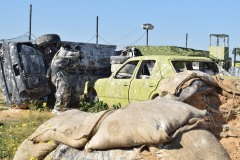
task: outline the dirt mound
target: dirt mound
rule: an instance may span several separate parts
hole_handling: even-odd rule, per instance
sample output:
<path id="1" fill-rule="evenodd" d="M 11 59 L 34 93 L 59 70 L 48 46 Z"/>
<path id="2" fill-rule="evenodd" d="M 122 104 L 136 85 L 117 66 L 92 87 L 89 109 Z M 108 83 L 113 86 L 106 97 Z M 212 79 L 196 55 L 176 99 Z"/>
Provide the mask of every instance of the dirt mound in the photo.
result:
<path id="1" fill-rule="evenodd" d="M 227 151 L 232 159 L 236 160 L 240 159 L 240 96 L 233 95 L 230 97 L 224 96 L 216 91 L 213 91 L 213 92 L 206 96 L 193 95 L 193 96 L 188 98 L 185 102 L 199 109 L 207 109 L 210 113 L 209 119 L 210 123 L 210 129 L 212 133 L 216 136 Z"/>
<path id="2" fill-rule="evenodd" d="M 232 159 L 233 160 L 239 160 L 240 158 L 240 97 L 238 97 L 234 99 L 229 99 L 227 102 L 220 106 L 220 111 L 223 112 L 226 123 L 227 124 L 223 125 L 222 131 L 219 138 L 221 143 L 227 151 Z"/>

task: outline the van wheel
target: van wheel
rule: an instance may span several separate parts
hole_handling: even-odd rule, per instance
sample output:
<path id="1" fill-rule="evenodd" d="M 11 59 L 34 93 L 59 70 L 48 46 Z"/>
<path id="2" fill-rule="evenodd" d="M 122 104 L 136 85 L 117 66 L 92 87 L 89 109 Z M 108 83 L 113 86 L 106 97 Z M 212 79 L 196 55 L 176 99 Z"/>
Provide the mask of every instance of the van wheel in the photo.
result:
<path id="1" fill-rule="evenodd" d="M 46 44 L 52 43 L 56 43 L 56 44 L 61 42 L 60 36 L 56 34 L 46 34 L 41 36 L 37 38 L 36 38 L 35 43 L 38 47 L 39 46 Z"/>
<path id="2" fill-rule="evenodd" d="M 152 98 L 152 100 L 160 99 L 161 97 L 158 95 L 154 95 Z"/>

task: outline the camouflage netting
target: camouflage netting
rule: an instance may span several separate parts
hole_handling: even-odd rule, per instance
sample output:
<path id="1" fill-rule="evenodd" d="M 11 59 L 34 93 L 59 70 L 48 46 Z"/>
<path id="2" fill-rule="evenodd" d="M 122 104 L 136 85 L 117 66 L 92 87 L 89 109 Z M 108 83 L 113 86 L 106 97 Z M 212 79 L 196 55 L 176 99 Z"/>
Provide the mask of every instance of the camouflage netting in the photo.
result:
<path id="1" fill-rule="evenodd" d="M 188 56 L 196 56 L 209 57 L 209 52 L 207 51 L 201 50 L 197 50 L 189 48 L 186 48 L 174 46 L 141 46 L 132 46 L 130 47 L 134 47 L 138 49 L 142 52 L 143 55 L 171 55 Z"/>

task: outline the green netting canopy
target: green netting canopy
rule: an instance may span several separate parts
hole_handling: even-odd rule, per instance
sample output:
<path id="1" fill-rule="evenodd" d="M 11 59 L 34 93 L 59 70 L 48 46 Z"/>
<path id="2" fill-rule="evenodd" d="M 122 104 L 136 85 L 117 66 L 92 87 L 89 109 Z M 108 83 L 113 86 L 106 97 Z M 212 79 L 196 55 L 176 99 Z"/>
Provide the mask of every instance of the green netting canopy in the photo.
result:
<path id="1" fill-rule="evenodd" d="M 174 46 L 129 46 L 139 49 L 142 53 L 144 55 L 171 55 L 188 56 L 196 56 L 209 57 L 209 51 L 199 50 L 192 49 L 190 48 L 186 48 Z"/>

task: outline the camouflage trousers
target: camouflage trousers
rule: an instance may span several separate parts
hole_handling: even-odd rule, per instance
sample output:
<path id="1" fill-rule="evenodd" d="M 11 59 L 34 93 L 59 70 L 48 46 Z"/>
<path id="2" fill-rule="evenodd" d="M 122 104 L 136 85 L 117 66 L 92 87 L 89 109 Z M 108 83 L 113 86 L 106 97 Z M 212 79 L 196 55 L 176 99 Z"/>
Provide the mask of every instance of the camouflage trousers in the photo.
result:
<path id="1" fill-rule="evenodd" d="M 68 81 L 69 77 L 64 76 L 60 73 L 57 73 L 56 75 L 51 78 L 52 82 L 55 86 L 56 87 L 56 91 L 55 96 L 56 100 L 55 104 L 54 109 L 61 111 L 68 110 L 66 109 L 73 108 L 77 108 L 79 105 L 79 95 L 74 86 Z"/>

